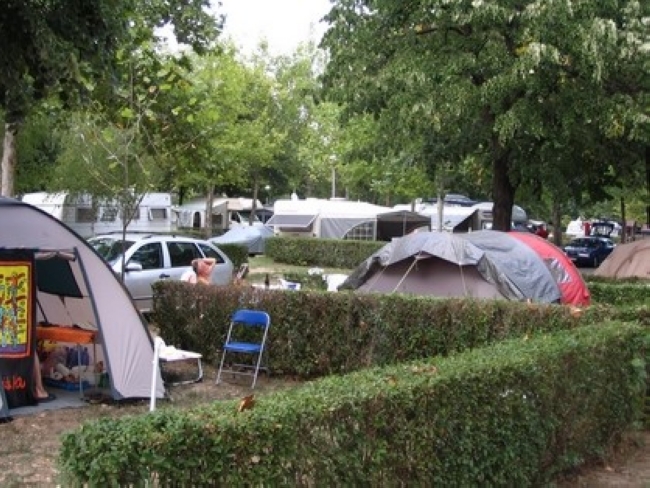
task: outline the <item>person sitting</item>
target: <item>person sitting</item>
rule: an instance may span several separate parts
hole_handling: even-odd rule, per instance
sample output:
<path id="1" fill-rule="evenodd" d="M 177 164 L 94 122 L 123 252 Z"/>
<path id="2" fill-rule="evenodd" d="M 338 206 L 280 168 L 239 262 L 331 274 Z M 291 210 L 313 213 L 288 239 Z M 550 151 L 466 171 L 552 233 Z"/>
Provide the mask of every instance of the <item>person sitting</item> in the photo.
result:
<path id="1" fill-rule="evenodd" d="M 211 275 L 216 264 L 216 258 L 197 258 L 192 261 L 190 270 L 186 271 L 181 277 L 181 281 L 183 281 L 194 284 L 198 283 L 207 284 L 211 284 Z"/>
<path id="2" fill-rule="evenodd" d="M 55 395 L 46 391 L 43 384 L 41 367 L 40 360 L 38 354 L 34 353 L 34 369 L 32 377 L 33 377 L 33 394 L 36 401 L 40 403 L 50 402 L 56 399 Z"/>

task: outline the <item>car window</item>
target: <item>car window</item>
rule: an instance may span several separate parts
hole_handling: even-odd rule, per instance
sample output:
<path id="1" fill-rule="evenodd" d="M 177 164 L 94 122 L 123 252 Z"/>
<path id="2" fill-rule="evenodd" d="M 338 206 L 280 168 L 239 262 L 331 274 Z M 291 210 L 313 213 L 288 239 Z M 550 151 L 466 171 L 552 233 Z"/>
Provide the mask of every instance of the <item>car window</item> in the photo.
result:
<path id="1" fill-rule="evenodd" d="M 185 267 L 190 266 L 193 259 L 202 257 L 197 247 L 193 242 L 174 241 L 172 242 L 167 242 L 168 251 L 170 256 L 171 267 Z"/>
<path id="2" fill-rule="evenodd" d="M 207 245 L 200 243 L 198 244 L 205 257 L 210 258 L 215 258 L 217 264 L 220 264 L 225 262 L 221 255 L 215 250 L 211 247 Z"/>
<path id="3" fill-rule="evenodd" d="M 117 240 L 113 238 L 95 238 L 88 241 L 95 250 L 108 262 L 113 262 L 121 256 L 123 252 L 129 249 L 133 245 L 134 241 L 127 241 Z"/>
<path id="4" fill-rule="evenodd" d="M 576 239 L 570 244 L 575 247 L 596 248 L 600 245 L 599 241 L 591 239 Z"/>
<path id="5" fill-rule="evenodd" d="M 142 266 L 143 270 L 157 269 L 163 267 L 162 248 L 160 243 L 154 242 L 156 243 L 147 243 L 138 248 L 133 254 L 129 260 L 129 262 L 139 262 Z"/>

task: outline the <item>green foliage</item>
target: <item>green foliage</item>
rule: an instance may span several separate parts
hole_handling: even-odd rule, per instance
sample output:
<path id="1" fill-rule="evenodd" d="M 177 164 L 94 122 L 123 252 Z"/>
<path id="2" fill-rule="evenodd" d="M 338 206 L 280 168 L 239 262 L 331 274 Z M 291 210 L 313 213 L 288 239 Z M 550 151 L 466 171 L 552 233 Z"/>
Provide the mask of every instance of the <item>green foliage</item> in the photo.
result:
<path id="1" fill-rule="evenodd" d="M 19 134 L 17 143 L 20 148 L 16 170 L 15 190 L 16 194 L 22 194 L 30 192 L 41 191 L 47 188 L 51 183 L 55 169 L 55 164 L 57 157 L 61 150 L 61 134 L 54 128 L 59 119 L 59 114 L 53 114 L 53 110 L 44 103 L 41 110 L 36 110 L 26 119 L 24 128 Z M 0 128 L 0 137 L 4 136 Z"/>
<path id="2" fill-rule="evenodd" d="M 332 56 L 323 77 L 328 97 L 344 104 L 348 119 L 369 115 L 376 121 L 376 137 L 384 143 L 381 154 L 393 157 L 405 173 L 424 165 L 433 179 L 452 168 L 450 184 L 461 182 L 463 173 L 476 194 L 483 194 L 485 181 L 492 181 L 490 193 L 495 203 L 495 229 L 507 230 L 515 191 L 526 204 L 540 201 L 544 196 L 548 208 L 579 200 L 585 192 L 595 201 L 608 197 L 606 190 L 618 186 L 632 188 L 638 185 L 644 144 L 650 141 L 647 119 L 649 84 L 646 74 L 650 58 L 647 27 L 648 5 L 638 1 L 604 2 L 598 0 L 541 5 L 531 0 L 520 2 L 478 2 L 448 1 L 374 2 L 371 8 L 360 7 L 356 0 L 337 0 L 326 19 L 331 23 L 322 43 Z"/>
<path id="3" fill-rule="evenodd" d="M 240 308 L 262 309 L 269 313 L 273 322 L 268 344 L 270 368 L 276 373 L 309 377 L 352 371 L 373 365 L 392 363 L 463 350 L 511 337 L 576 327 L 591 322 L 591 316 L 573 317 L 568 307 L 535 305 L 504 301 L 481 301 L 458 299 L 442 299 L 395 294 L 356 294 L 352 292 L 291 291 L 257 289 L 245 286 L 213 287 L 196 287 L 177 282 L 159 282 L 154 285 L 154 320 L 167 342 L 182 348 L 201 352 L 209 360 L 216 360 L 226 335 L 230 314 Z"/>
<path id="4" fill-rule="evenodd" d="M 634 306 L 648 306 L 650 303 L 650 284 L 647 280 L 631 281 L 619 283 L 604 280 L 604 281 L 589 280 L 588 285 L 593 301 L 597 303 L 606 304 L 613 306 L 633 307 Z"/>
<path id="5" fill-rule="evenodd" d="M 11 0 L 4 3 L 0 18 L 0 63 L 3 67 L 0 77 L 0 109 L 4 112 L 6 127 L 10 128 L 3 156 L 2 193 L 13 197 L 16 150 L 14 140 L 22 124 L 38 101 L 55 96 L 66 109 L 91 105 L 95 102 L 104 103 L 119 91 L 133 102 L 139 100 L 142 92 L 138 93 L 133 84 L 121 84 L 123 76 L 134 76 L 138 70 L 124 70 L 125 60 L 157 57 L 158 53 L 156 28 L 171 26 L 178 41 L 200 52 L 210 45 L 220 28 L 221 19 L 208 12 L 209 0 L 98 0 L 82 6 L 79 2 L 60 0 L 43 2 L 34 0 L 17 1 Z M 115 110 L 124 118 L 129 119 L 139 114 L 130 106 L 121 105 Z M 138 81 L 147 84 L 147 77 L 141 77 Z"/>
<path id="6" fill-rule="evenodd" d="M 383 368 L 372 368 L 346 376 L 333 376 L 292 390 L 258 398 L 254 408 L 238 414 L 235 402 L 227 401 L 185 411 L 169 409 L 143 416 L 95 421 L 63 436 L 60 457 L 60 468 L 70 483 L 96 485 L 229 486 L 401 486 L 538 486 L 550 482 L 558 473 L 603 455 L 603 447 L 621 436 L 641 415 L 648 332 L 629 324 L 610 323 L 530 338 L 521 338 L 444 359 L 439 357 Z"/>
<path id="7" fill-rule="evenodd" d="M 282 237 L 272 237 L 266 240 L 265 255 L 280 263 L 304 266 L 319 266 L 349 269 L 353 269 L 362 262 L 370 255 L 385 245 L 385 242 L 373 241 L 343 240 Z"/>
<path id="8" fill-rule="evenodd" d="M 238 269 L 240 265 L 248 262 L 248 250 L 247 246 L 240 244 L 233 244 L 223 243 L 218 245 L 218 248 L 222 250 L 231 260 L 233 263 L 235 270 Z"/>

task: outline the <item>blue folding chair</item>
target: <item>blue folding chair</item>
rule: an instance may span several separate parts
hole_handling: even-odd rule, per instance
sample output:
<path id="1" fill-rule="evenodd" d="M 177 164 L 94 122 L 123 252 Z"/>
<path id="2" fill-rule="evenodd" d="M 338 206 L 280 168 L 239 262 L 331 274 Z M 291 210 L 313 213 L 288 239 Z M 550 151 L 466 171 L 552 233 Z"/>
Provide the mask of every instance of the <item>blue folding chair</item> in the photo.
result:
<path id="1" fill-rule="evenodd" d="M 265 345 L 271 320 L 267 312 L 242 309 L 235 312 L 232 316 L 226 340 L 223 346 L 222 355 L 216 381 L 216 385 L 221 382 L 222 373 L 230 373 L 234 375 L 240 375 L 253 376 L 253 382 L 251 388 L 255 387 L 260 369 L 269 372 L 264 360 L 265 356 Z M 233 353 L 240 357 L 247 355 L 252 359 L 251 364 L 241 363 L 234 363 L 224 369 L 226 357 L 229 353 Z"/>

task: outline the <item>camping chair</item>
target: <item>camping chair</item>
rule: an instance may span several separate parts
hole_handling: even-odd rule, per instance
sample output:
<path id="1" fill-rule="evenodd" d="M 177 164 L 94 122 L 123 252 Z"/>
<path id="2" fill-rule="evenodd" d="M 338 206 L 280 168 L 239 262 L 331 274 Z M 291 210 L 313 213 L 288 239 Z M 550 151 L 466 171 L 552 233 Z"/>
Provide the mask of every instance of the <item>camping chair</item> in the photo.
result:
<path id="1" fill-rule="evenodd" d="M 292 290 L 300 290 L 301 288 L 301 283 L 296 282 L 292 282 L 281 278 L 278 280 L 281 289 Z"/>
<path id="2" fill-rule="evenodd" d="M 262 366 L 265 353 L 265 345 L 270 325 L 270 316 L 267 312 L 241 309 L 235 312 L 232 317 L 224 345 L 220 364 L 215 384 L 220 384 L 222 373 L 230 373 L 234 375 L 241 375 L 254 376 L 251 388 L 255 387 L 260 369 L 268 372 L 267 366 Z M 248 355 L 253 361 L 249 364 L 234 363 L 224 370 L 226 357 L 230 352 L 239 356 Z"/>

